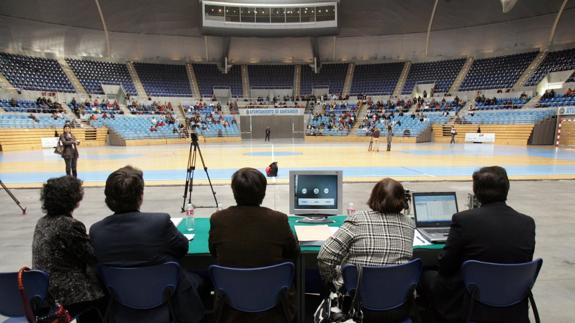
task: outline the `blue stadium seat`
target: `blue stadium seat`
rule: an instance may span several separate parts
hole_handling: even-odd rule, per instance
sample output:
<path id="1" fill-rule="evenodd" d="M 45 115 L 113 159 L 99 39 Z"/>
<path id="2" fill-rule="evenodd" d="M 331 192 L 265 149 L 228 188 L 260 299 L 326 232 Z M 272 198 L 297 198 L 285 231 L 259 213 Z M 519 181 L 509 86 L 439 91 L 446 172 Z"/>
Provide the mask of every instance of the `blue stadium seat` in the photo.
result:
<path id="1" fill-rule="evenodd" d="M 137 95 L 137 92 L 133 83 L 127 67 L 125 64 L 91 61 L 86 60 L 66 59 L 67 62 L 87 92 L 93 94 L 104 94 L 101 84 L 106 84 L 121 85 L 126 93 L 133 95 Z"/>
<path id="2" fill-rule="evenodd" d="M 4 323 L 26 323 L 29 321 L 26 318 L 21 296 L 18 287 L 17 278 L 18 272 L 0 273 L 0 315 L 11 318 Z M 42 304 L 46 298 L 48 293 L 48 274 L 42 271 L 34 270 L 23 273 L 24 290 L 33 310 L 38 305 Z"/>
<path id="3" fill-rule="evenodd" d="M 417 63 L 411 65 L 408 76 L 401 94 L 411 94 L 413 91 L 416 84 L 431 83 L 435 83 L 435 93 L 448 92 L 453 82 L 459 73 L 465 62 L 465 59 L 458 59 L 452 60 L 431 62 Z"/>
<path id="4" fill-rule="evenodd" d="M 329 87 L 329 93 L 338 95 L 342 93 L 343 88 L 348 67 L 348 64 L 323 64 L 320 69 L 318 74 L 315 74 L 310 66 L 306 65 L 302 65 L 301 76 L 301 81 L 300 92 L 302 96 L 311 95 L 314 88 L 322 88 Z"/>
<path id="5" fill-rule="evenodd" d="M 353 79 L 350 92 L 351 95 L 357 95 L 361 94 L 366 95 L 389 95 L 393 93 L 404 66 L 404 63 L 390 63 L 386 64 L 376 64 L 358 65 L 355 67 Z"/>

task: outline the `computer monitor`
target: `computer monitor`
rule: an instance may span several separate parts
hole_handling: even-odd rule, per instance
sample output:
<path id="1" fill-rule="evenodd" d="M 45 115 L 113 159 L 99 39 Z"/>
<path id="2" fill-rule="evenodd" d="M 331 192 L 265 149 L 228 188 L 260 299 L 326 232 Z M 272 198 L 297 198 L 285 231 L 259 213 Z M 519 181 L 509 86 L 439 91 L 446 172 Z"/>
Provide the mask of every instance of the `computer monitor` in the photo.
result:
<path id="1" fill-rule="evenodd" d="M 289 196 L 290 214 L 302 216 L 306 218 L 298 220 L 298 222 L 309 223 L 333 223 L 326 217 L 341 214 L 342 212 L 342 171 L 317 171 L 310 170 L 306 171 L 289 171 Z"/>

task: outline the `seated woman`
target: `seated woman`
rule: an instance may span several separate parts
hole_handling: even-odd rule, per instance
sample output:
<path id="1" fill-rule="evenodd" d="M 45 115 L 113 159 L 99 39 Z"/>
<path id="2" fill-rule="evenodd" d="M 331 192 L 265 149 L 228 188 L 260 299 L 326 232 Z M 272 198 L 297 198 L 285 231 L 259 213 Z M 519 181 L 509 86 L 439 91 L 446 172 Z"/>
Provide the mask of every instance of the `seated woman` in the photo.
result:
<path id="1" fill-rule="evenodd" d="M 352 264 L 364 266 L 380 266 L 406 263 L 411 260 L 413 251 L 414 223 L 409 217 L 400 213 L 405 207 L 405 192 L 403 186 L 398 182 L 390 178 L 385 178 L 374 186 L 367 204 L 371 210 L 358 212 L 347 218 L 345 222 L 336 233 L 324 242 L 318 255 L 318 268 L 323 281 L 339 289 L 343 284 L 340 268 L 345 264 Z M 400 309 L 395 313 L 387 313 L 391 315 L 403 315 L 407 309 Z"/>
<path id="2" fill-rule="evenodd" d="M 96 260 L 86 229 L 83 223 L 73 218 L 72 213 L 78 206 L 83 197 L 82 181 L 70 176 L 64 176 L 50 179 L 44 184 L 41 194 L 42 208 L 46 215 L 38 220 L 34 233 L 32 246 L 33 268 L 47 272 L 49 276 L 49 295 L 68 310 L 73 317 L 82 314 L 78 319 L 79 323 L 94 322 L 101 322 L 100 310 L 105 304 L 103 289 L 96 276 L 94 268 Z"/>

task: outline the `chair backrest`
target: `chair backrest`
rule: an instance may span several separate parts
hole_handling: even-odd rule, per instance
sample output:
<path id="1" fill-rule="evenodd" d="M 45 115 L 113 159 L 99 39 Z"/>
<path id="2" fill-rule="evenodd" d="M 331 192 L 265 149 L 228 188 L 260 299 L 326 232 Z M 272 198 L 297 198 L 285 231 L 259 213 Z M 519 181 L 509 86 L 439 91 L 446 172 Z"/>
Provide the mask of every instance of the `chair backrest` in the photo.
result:
<path id="1" fill-rule="evenodd" d="M 527 298 L 531 289 L 535 282 L 543 262 L 541 258 L 530 262 L 515 264 L 504 264 L 483 262 L 472 260 L 467 261 L 463 263 L 462 268 L 463 279 L 467 290 L 473 295 L 475 300 L 485 305 L 496 307 L 509 307 L 519 303 Z"/>
<path id="2" fill-rule="evenodd" d="M 17 272 L 13 272 L 11 273 L 0 273 L 0 315 L 11 317 L 20 317 L 25 316 L 24 308 L 22 303 L 22 299 L 18 289 Z M 47 295 L 48 289 L 48 274 L 42 271 L 34 270 L 23 273 L 24 288 L 27 297 L 30 302 L 43 302 Z"/>
<path id="3" fill-rule="evenodd" d="M 420 259 L 415 259 L 405 264 L 385 266 L 370 267 L 362 267 L 362 275 L 359 288 L 359 300 L 362 308 L 374 311 L 381 311 L 390 310 L 402 306 L 413 292 L 419 281 L 422 270 L 422 263 Z M 344 282 L 344 286 L 347 291 L 352 291 L 357 289 L 357 267 L 354 265 L 343 265 L 342 272 Z"/>
<path id="4" fill-rule="evenodd" d="M 176 289 L 178 284 L 180 266 L 175 262 L 167 262 L 163 264 L 143 267 L 119 267 L 99 266 L 99 271 L 105 285 L 110 292 L 115 301 L 124 306 L 130 308 L 140 310 L 152 309 L 161 306 L 167 302 L 167 297 L 173 294 Z"/>
<path id="5" fill-rule="evenodd" d="M 273 308 L 278 304 L 282 292 L 287 290 L 292 284 L 294 276 L 294 264 L 290 262 L 285 262 L 279 264 L 265 267 L 249 268 L 233 268 L 214 265 L 209 267 L 210 276 L 215 289 L 226 297 L 227 301 L 232 308 L 244 312 L 262 312 Z"/>

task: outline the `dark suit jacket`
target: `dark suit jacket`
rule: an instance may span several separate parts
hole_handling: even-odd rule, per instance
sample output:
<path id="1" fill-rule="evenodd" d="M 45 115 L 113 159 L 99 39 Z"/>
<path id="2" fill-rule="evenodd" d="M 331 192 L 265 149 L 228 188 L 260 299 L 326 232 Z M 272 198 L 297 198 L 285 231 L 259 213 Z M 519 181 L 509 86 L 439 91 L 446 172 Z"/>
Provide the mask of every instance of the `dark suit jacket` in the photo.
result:
<path id="1" fill-rule="evenodd" d="M 210 224 L 209 249 L 218 264 L 231 267 L 261 267 L 288 261 L 295 262 L 299 253 L 299 247 L 289 225 L 285 214 L 264 207 L 250 206 L 235 206 L 215 213 L 211 217 Z M 222 321 L 238 323 L 243 322 L 284 322 L 283 313 L 279 307 L 262 314 L 253 314 L 243 313 L 224 307 L 222 311 Z M 290 306 L 290 317 L 295 316 L 295 294 L 293 290 L 288 295 Z"/>
<path id="2" fill-rule="evenodd" d="M 531 217 L 517 212 L 503 202 L 486 204 L 479 208 L 460 212 L 453 216 L 449 236 L 439 262 L 439 275 L 434 287 L 434 300 L 436 309 L 447 319 L 451 321 L 459 321 L 463 316 L 462 310 L 465 292 L 460 270 L 463 261 L 472 260 L 500 263 L 519 263 L 531 261 L 533 256 L 535 245 L 535 222 Z M 500 311 L 484 306 L 475 306 L 474 319 L 478 321 L 505 320 L 517 322 L 528 322 L 527 313 L 527 302 L 523 302 L 510 311 Z"/>
<path id="3" fill-rule="evenodd" d="M 79 154 L 77 148 L 76 139 L 74 135 L 70 133 L 70 139 L 66 139 L 66 135 L 65 133 L 61 135 L 60 136 L 59 141 L 62 146 L 63 146 L 62 158 L 67 159 L 69 159 L 78 158 Z"/>
<path id="4" fill-rule="evenodd" d="M 188 250 L 188 240 L 177 229 L 172 223 L 168 214 L 162 213 L 152 213 L 131 212 L 120 214 L 114 214 L 94 224 L 90 229 L 90 236 L 98 263 L 104 265 L 126 267 L 146 266 L 164 263 L 170 261 L 177 261 L 186 255 Z M 194 285 L 187 278 L 182 269 L 178 286 L 173 300 L 177 322 L 197 322 L 202 318 L 204 309 Z M 167 312 L 155 311 L 138 319 L 139 322 L 162 322 Z M 162 318 L 155 316 L 159 314 Z"/>

